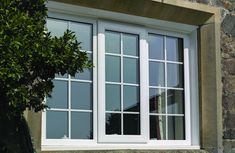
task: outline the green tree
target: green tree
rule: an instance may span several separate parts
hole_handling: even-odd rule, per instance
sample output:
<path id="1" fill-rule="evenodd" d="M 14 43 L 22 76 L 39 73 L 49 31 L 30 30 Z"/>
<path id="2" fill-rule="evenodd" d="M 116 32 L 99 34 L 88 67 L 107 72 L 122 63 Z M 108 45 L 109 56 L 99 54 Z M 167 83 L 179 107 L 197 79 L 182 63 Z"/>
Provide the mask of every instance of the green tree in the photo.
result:
<path id="1" fill-rule="evenodd" d="M 85 52 L 80 52 L 80 44 L 77 40 L 73 32 L 67 30 L 62 37 L 52 37 L 45 27 L 47 15 L 47 9 L 45 5 L 45 0 L 1 0 L 0 3 L 0 122 L 0 152 L 9 152 L 15 148 L 19 150 L 16 152 L 32 152 L 32 150 L 25 151 L 24 143 L 30 141 L 30 137 L 29 137 L 23 116 L 23 112 L 27 109 L 37 112 L 47 107 L 43 102 L 43 101 L 46 96 L 50 96 L 53 88 L 53 81 L 55 74 L 59 74 L 63 75 L 67 73 L 73 76 L 75 73 L 82 72 L 83 68 L 87 68 L 92 66 L 87 57 Z M 24 136 L 25 141 L 18 141 L 17 134 L 23 136 Z M 10 136 L 11 131 L 12 129 L 14 134 Z M 13 138 L 15 142 L 10 139 Z"/>

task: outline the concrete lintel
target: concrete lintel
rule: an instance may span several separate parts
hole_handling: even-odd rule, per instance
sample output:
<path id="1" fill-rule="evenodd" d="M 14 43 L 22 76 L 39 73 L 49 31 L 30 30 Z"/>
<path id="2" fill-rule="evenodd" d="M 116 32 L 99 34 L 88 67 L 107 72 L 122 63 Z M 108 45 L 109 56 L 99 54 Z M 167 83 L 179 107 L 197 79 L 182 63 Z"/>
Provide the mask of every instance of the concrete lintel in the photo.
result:
<path id="1" fill-rule="evenodd" d="M 69 4 L 79 5 L 81 6 L 93 8 L 116 12 L 129 14 L 134 15 L 151 18 L 162 20 L 175 22 L 187 24 L 192 25 L 200 25 L 204 23 L 212 16 L 217 13 L 219 9 L 214 7 L 204 5 L 190 2 L 186 2 L 182 0 L 134 0 L 136 1 L 130 0 L 75 0 L 50 0 Z"/>

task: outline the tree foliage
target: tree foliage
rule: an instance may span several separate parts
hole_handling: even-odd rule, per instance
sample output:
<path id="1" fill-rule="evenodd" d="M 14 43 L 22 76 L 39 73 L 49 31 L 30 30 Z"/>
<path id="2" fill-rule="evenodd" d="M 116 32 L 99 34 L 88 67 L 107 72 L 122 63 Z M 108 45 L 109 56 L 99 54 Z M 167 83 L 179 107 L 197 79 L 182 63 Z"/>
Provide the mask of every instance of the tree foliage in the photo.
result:
<path id="1" fill-rule="evenodd" d="M 74 76 L 76 72 L 81 72 L 86 67 L 91 67 L 91 63 L 89 62 L 85 52 L 80 52 L 80 44 L 77 40 L 73 32 L 67 30 L 62 37 L 52 37 L 45 27 L 47 12 L 45 4 L 45 0 L 2 0 L 0 3 L 0 116 L 5 113 L 9 116 L 21 115 L 28 108 L 38 112 L 47 106 L 43 102 L 45 96 L 49 96 L 53 88 L 53 80 L 56 74 L 63 74 L 67 73 Z"/>

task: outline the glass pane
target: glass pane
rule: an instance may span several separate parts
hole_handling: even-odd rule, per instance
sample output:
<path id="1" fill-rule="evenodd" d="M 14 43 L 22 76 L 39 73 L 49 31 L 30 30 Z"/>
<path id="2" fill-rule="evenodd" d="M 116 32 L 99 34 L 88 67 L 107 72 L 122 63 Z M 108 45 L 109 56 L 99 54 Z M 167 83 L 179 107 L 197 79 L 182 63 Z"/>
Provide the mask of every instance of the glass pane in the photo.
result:
<path id="1" fill-rule="evenodd" d="M 93 137 L 92 119 L 92 113 L 82 112 L 72 112 L 71 115 L 71 138 L 74 139 L 92 139 Z"/>
<path id="2" fill-rule="evenodd" d="M 47 28 L 50 33 L 51 31 L 51 35 L 53 36 L 55 36 L 59 37 L 64 35 L 64 33 L 68 28 L 68 22 L 66 21 L 55 19 L 48 18 L 47 21 Z"/>
<path id="3" fill-rule="evenodd" d="M 120 82 L 121 69 L 120 66 L 120 57 L 110 56 L 106 56 L 105 65 L 105 70 L 106 68 L 105 73 L 106 81 L 115 82 Z"/>
<path id="4" fill-rule="evenodd" d="M 52 96 L 51 98 L 47 97 L 47 101 L 46 99 L 47 105 L 51 108 L 67 108 L 68 106 L 68 85 L 67 81 L 58 81 L 54 80 L 53 82 L 54 86 L 51 96 Z"/>
<path id="5" fill-rule="evenodd" d="M 121 109 L 121 89 L 120 85 L 114 85 L 106 84 L 106 110 L 109 111 L 120 111 Z"/>
<path id="6" fill-rule="evenodd" d="M 123 89 L 123 110 L 126 111 L 130 111 L 139 112 L 140 108 L 140 104 L 139 91 L 139 87 L 131 86 L 124 86 Z"/>
<path id="7" fill-rule="evenodd" d="M 70 24 L 70 30 L 74 31 L 77 39 L 79 43 L 80 42 L 81 42 L 81 46 L 82 50 L 91 51 L 92 51 L 92 26 L 93 25 L 80 23 L 72 22 Z"/>
<path id="8" fill-rule="evenodd" d="M 148 39 L 149 47 L 149 59 L 154 59 L 163 60 L 164 58 L 164 37 L 159 35 L 149 35 Z"/>
<path id="9" fill-rule="evenodd" d="M 139 61 L 138 59 L 128 58 L 124 58 L 123 61 L 123 78 L 125 83 L 128 83 L 139 84 L 139 65 L 138 61 Z"/>
<path id="10" fill-rule="evenodd" d="M 165 140 L 166 140 L 166 117 L 164 116 L 160 116 L 150 115 L 150 139 Z"/>
<path id="11" fill-rule="evenodd" d="M 124 135 L 140 135 L 140 115 L 138 114 L 124 114 L 123 117 L 124 117 L 123 120 L 124 124 L 123 122 L 123 128 L 124 132 L 123 130 Z"/>
<path id="12" fill-rule="evenodd" d="M 139 52 L 138 54 L 138 35 L 124 34 L 123 35 L 123 54 L 126 55 L 138 56 Z"/>
<path id="13" fill-rule="evenodd" d="M 92 83 L 73 82 L 72 80 L 71 85 L 71 105 L 72 109 L 79 109 L 92 110 L 92 103 L 93 99 L 92 90 Z"/>
<path id="14" fill-rule="evenodd" d="M 149 62 L 149 80 L 150 86 L 161 86 L 161 87 L 165 86 L 164 83 L 164 63 L 154 62 Z"/>
<path id="15" fill-rule="evenodd" d="M 167 90 L 167 100 L 168 98 L 167 103 L 168 103 L 167 105 L 168 113 L 171 114 L 183 114 L 184 112 L 184 92 L 179 90 Z"/>
<path id="16" fill-rule="evenodd" d="M 166 37 L 166 44 L 167 56 L 167 60 L 172 61 L 177 61 L 182 62 L 183 60 L 183 39 L 171 37 Z"/>
<path id="17" fill-rule="evenodd" d="M 121 43 L 120 38 L 120 33 L 108 31 L 106 31 L 105 34 L 105 50 L 107 53 L 111 53 L 120 54 L 120 49 L 121 51 L 120 47 Z"/>
<path id="18" fill-rule="evenodd" d="M 150 102 L 149 107 L 150 113 L 165 113 L 165 90 L 163 89 L 150 89 L 149 92 L 149 104 Z"/>
<path id="19" fill-rule="evenodd" d="M 167 85 L 168 87 L 183 88 L 184 85 L 183 84 L 184 77 L 183 74 L 184 76 L 183 69 L 183 65 L 173 64 L 167 64 Z"/>
<path id="20" fill-rule="evenodd" d="M 184 123 L 184 117 L 178 116 L 168 116 L 168 140 L 184 140 L 185 138 L 185 137 L 184 130 L 185 132 Z"/>
<path id="21" fill-rule="evenodd" d="M 57 111 L 47 111 L 46 114 L 46 138 L 51 139 L 65 139 L 69 137 L 68 134 L 68 116 L 67 112 Z"/>
<path id="22" fill-rule="evenodd" d="M 73 78 L 83 80 L 92 80 L 92 74 L 93 76 L 92 71 L 92 69 L 86 69 L 88 68 L 84 69 L 85 70 L 81 73 L 78 73 L 74 75 L 76 76 L 71 78 Z M 92 60 L 92 54 L 87 54 L 89 60 Z"/>
<path id="23" fill-rule="evenodd" d="M 111 113 L 113 114 L 109 113 L 106 113 L 106 134 L 112 135 L 110 134 L 116 135 L 120 135 L 121 133 L 121 114 L 117 114 Z"/>

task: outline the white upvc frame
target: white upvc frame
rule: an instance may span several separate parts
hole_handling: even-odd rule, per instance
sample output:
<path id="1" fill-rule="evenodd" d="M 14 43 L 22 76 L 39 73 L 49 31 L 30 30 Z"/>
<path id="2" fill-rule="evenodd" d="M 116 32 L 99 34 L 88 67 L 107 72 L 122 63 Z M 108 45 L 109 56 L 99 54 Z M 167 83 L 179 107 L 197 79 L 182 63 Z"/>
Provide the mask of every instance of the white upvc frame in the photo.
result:
<path id="1" fill-rule="evenodd" d="M 66 144 L 73 145 L 81 144 L 85 145 L 90 144 L 95 144 L 97 141 L 97 78 L 97 69 L 95 68 L 97 61 L 97 37 L 96 32 L 97 34 L 97 28 L 96 21 L 92 19 L 85 18 L 76 16 L 73 16 L 61 13 L 49 12 L 48 14 L 48 18 L 61 19 L 59 20 L 71 21 L 80 23 L 91 24 L 92 26 L 92 52 L 88 51 L 87 52 L 92 54 L 92 58 L 94 66 L 93 71 L 92 81 L 80 80 L 78 81 L 81 82 L 92 82 L 93 86 L 93 108 L 92 112 L 93 124 L 93 139 L 46 139 L 46 111 L 42 112 L 42 135 L 41 142 L 42 146 L 49 146 L 62 145 Z M 76 81 L 69 76 L 69 77 L 65 79 L 63 78 L 59 78 L 55 80 L 60 80 L 69 81 L 67 82 Z M 68 96 L 69 100 L 68 101 L 70 102 L 71 89 L 69 87 L 68 92 Z M 69 116 L 68 122 L 70 123 L 71 117 Z M 71 111 L 73 109 L 68 108 L 67 110 Z M 58 110 L 56 109 L 51 109 L 54 110 Z"/>
<path id="2" fill-rule="evenodd" d="M 136 26 L 132 26 L 123 24 L 119 24 L 112 22 L 102 21 L 98 21 L 98 57 L 98 66 L 99 64 L 98 71 L 99 69 L 98 76 L 98 99 L 99 103 L 98 108 L 99 113 L 98 114 L 98 134 L 99 136 L 98 141 L 100 142 L 104 142 L 108 143 L 112 142 L 125 143 L 146 143 L 146 141 L 148 137 L 147 132 L 148 134 L 148 125 L 147 127 L 148 122 L 149 121 L 144 118 L 146 117 L 148 112 L 147 113 L 148 106 L 144 102 L 148 101 L 148 97 L 144 93 L 147 89 L 146 83 L 148 85 L 147 78 L 148 77 L 145 66 L 148 61 L 147 62 L 147 57 L 143 50 L 147 50 L 147 35 L 146 31 L 142 28 Z M 106 135 L 105 132 L 105 59 L 105 30 L 115 31 L 132 34 L 137 34 L 139 37 L 139 58 L 140 72 L 139 70 L 140 76 L 140 131 L 140 135 Z"/>
<path id="3" fill-rule="evenodd" d="M 191 104 L 190 93 L 191 95 L 190 88 L 190 78 L 189 74 L 191 70 L 190 71 L 189 64 L 190 63 L 189 60 L 190 40 L 189 36 L 186 34 L 179 33 L 167 31 L 159 30 L 151 28 L 148 28 L 147 32 L 150 34 L 155 34 L 164 36 L 164 40 L 166 36 L 178 38 L 182 38 L 183 40 L 183 62 L 168 61 L 166 60 L 166 50 L 164 51 L 165 53 L 164 58 L 165 56 L 165 59 L 163 60 L 157 60 L 163 62 L 179 64 L 183 64 L 184 72 L 184 86 L 185 87 L 181 88 L 163 87 L 163 89 L 170 89 L 183 90 L 184 92 L 184 109 L 185 135 L 185 140 L 149 140 L 148 144 L 153 144 L 166 145 L 191 145 L 191 121 L 192 123 L 191 114 Z M 165 82 L 167 79 L 167 73 L 165 76 Z M 177 116 L 177 114 L 172 114 L 173 116 Z M 165 66 L 165 72 L 167 69 L 165 64 Z M 167 95 L 168 94 L 164 95 L 167 96 Z M 161 87 L 156 87 L 159 88 Z M 167 97 L 166 100 L 167 102 Z"/>
<path id="4" fill-rule="evenodd" d="M 178 149 L 200 149 L 199 136 L 199 131 L 198 88 L 198 82 L 197 49 L 197 27 L 183 24 L 175 23 L 153 19 L 118 13 L 84 7 L 50 1 L 47 5 L 49 10 L 49 17 L 57 18 L 74 21 L 89 23 L 93 24 L 93 62 L 95 66 L 93 69 L 93 129 L 94 134 L 93 140 L 57 140 L 59 139 L 50 140 L 45 138 L 46 120 L 45 112 L 42 112 L 42 138 L 41 143 L 42 147 L 41 150 L 84 150 L 117 149 L 167 149 L 171 150 Z M 145 38 L 147 36 L 148 32 L 153 33 L 184 38 L 185 44 L 187 44 L 184 50 L 186 53 L 183 55 L 188 59 L 183 63 L 189 63 L 184 68 L 185 79 L 188 78 L 187 83 L 184 90 L 189 92 L 188 93 L 185 98 L 185 102 L 189 99 L 188 103 L 185 103 L 185 108 L 189 107 L 185 112 L 186 120 L 189 124 L 186 125 L 186 140 L 149 140 L 149 136 L 148 132 L 144 134 L 141 141 L 133 143 L 129 142 L 119 143 L 111 143 L 105 143 L 107 139 L 99 139 L 100 133 L 100 125 L 98 122 L 99 115 L 97 110 L 99 110 L 97 98 L 99 101 L 100 99 L 98 87 L 100 83 L 98 81 L 100 78 L 100 71 L 98 75 L 97 69 L 101 70 L 104 69 L 104 64 L 97 63 L 100 57 L 97 54 L 97 46 L 98 41 L 97 37 L 101 37 L 97 33 L 97 23 L 105 22 L 108 20 L 113 20 L 118 21 L 118 25 L 130 26 L 132 30 L 133 26 L 139 29 L 146 30 Z M 147 59 L 144 63 L 148 65 L 148 56 L 145 55 Z M 149 119 L 147 121 L 145 126 L 149 126 Z M 122 24 L 122 22 L 130 23 L 130 25 Z M 148 117 L 150 112 L 145 112 Z M 147 85 L 145 91 L 149 90 Z M 148 74 L 148 69 L 146 69 L 146 74 Z M 148 86 L 148 78 L 146 83 Z M 115 21 L 110 23 L 115 24 Z M 148 47 L 147 42 L 145 47 Z M 122 31 L 126 29 L 119 29 Z M 135 26 L 137 25 L 143 25 L 141 26 Z M 104 19 L 106 20 L 99 20 Z"/>

